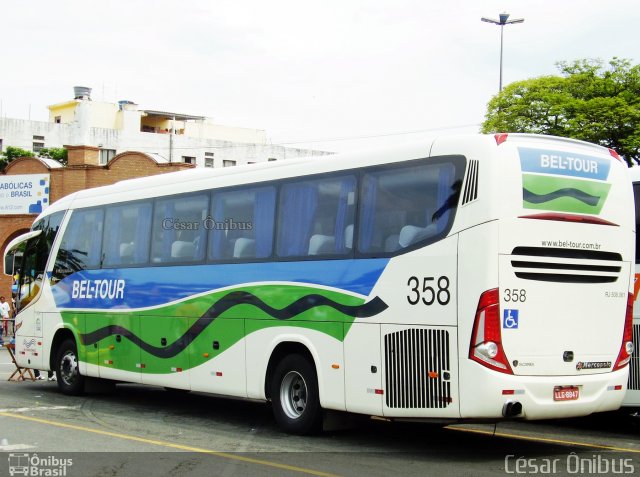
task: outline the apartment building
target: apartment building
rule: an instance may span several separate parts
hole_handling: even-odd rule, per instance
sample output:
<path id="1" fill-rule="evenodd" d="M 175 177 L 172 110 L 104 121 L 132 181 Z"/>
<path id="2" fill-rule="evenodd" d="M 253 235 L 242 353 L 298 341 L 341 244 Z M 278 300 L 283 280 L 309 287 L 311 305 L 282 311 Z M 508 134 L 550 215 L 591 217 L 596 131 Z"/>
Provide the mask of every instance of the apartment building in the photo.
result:
<path id="1" fill-rule="evenodd" d="M 114 103 L 91 100 L 91 88 L 79 86 L 74 88 L 73 99 L 49 105 L 49 122 L 6 118 L 0 118 L 0 152 L 3 147 L 13 146 L 36 152 L 43 148 L 60 147 L 68 145 L 80 145 L 98 148 L 100 165 L 105 165 L 118 154 L 128 151 L 135 151 L 157 156 L 170 163 L 187 163 L 202 167 L 224 167 L 243 164 L 310 156 L 323 156 L 331 152 L 270 145 L 264 130 L 220 125 L 208 117 L 172 112 L 142 109 L 133 101 L 123 100 Z"/>

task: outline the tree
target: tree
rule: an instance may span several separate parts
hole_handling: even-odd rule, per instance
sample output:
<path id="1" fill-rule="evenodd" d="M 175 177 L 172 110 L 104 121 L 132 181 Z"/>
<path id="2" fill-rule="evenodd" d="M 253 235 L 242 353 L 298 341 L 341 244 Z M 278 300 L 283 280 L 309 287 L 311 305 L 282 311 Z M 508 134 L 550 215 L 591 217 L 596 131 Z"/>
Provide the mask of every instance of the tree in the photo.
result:
<path id="1" fill-rule="evenodd" d="M 35 155 L 33 152 L 29 151 L 16 147 L 12 146 L 8 146 L 4 151 L 0 153 L 0 172 L 4 171 L 4 170 L 9 163 L 15 159 L 21 157 L 32 157 Z"/>
<path id="2" fill-rule="evenodd" d="M 481 129 L 483 133 L 509 132 L 534 133 L 574 138 L 598 144 L 615 150 L 624 157 L 630 167 L 634 163 L 640 164 L 640 65 L 632 65 L 629 60 L 614 58 L 605 65 L 601 60 L 583 59 L 570 63 L 560 62 L 556 65 L 560 71 L 561 76 L 545 76 L 511 83 L 489 101 L 485 120 Z"/>
<path id="3" fill-rule="evenodd" d="M 43 148 L 38 152 L 39 157 L 48 158 L 54 159 L 64 165 L 68 164 L 67 163 L 67 150 L 64 148 Z"/>

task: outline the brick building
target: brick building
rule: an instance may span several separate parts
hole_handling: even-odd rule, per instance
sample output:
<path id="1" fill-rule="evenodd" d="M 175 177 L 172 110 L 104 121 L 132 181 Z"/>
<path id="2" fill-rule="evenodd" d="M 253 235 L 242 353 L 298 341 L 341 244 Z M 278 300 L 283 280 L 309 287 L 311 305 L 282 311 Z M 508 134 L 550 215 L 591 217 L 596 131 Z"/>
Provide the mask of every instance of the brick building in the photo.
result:
<path id="1" fill-rule="evenodd" d="M 100 157 L 100 148 L 88 146 L 65 146 L 68 151 L 68 165 L 64 167 L 56 161 L 32 157 L 19 158 L 11 162 L 0 177 L 49 174 L 48 202 L 52 203 L 69 194 L 80 190 L 112 184 L 121 180 L 177 171 L 195 167 L 195 165 L 174 162 L 170 163 L 157 155 L 138 152 L 125 152 L 117 155 L 105 165 L 99 165 Z M 0 254 L 4 256 L 4 251 L 9 242 L 17 236 L 28 231 L 37 215 L 36 213 L 26 214 L 0 214 Z M 11 278 L 1 273 L 0 278 L 0 295 L 11 297 Z"/>

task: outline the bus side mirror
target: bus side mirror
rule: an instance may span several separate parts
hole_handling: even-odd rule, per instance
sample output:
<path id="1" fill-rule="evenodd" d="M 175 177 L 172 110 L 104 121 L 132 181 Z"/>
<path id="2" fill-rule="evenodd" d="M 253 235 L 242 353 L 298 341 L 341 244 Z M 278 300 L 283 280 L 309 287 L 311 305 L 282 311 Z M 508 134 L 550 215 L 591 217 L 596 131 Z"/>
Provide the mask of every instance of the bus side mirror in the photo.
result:
<path id="1" fill-rule="evenodd" d="M 15 253 L 8 253 L 10 254 L 5 254 L 4 259 L 4 274 L 6 275 L 13 276 L 14 274 L 15 257 Z"/>

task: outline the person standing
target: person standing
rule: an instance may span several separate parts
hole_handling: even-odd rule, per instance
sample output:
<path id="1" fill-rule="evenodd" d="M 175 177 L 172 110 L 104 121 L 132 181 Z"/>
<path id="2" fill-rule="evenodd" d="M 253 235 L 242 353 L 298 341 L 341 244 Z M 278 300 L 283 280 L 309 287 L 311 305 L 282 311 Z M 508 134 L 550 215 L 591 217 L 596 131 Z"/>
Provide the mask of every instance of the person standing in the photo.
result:
<path id="1" fill-rule="evenodd" d="M 10 314 L 11 308 L 8 302 L 6 302 L 4 296 L 0 296 L 0 315 L 2 322 L 2 329 L 4 335 L 8 335 L 8 329 L 9 321 L 11 317 Z"/>
<path id="2" fill-rule="evenodd" d="M 51 370 L 47 372 L 47 377 L 48 381 L 56 381 L 56 377 L 53 371 L 52 372 Z M 40 372 L 40 370 L 36 369 L 34 369 L 34 376 L 36 380 L 42 380 L 44 379 Z"/>

